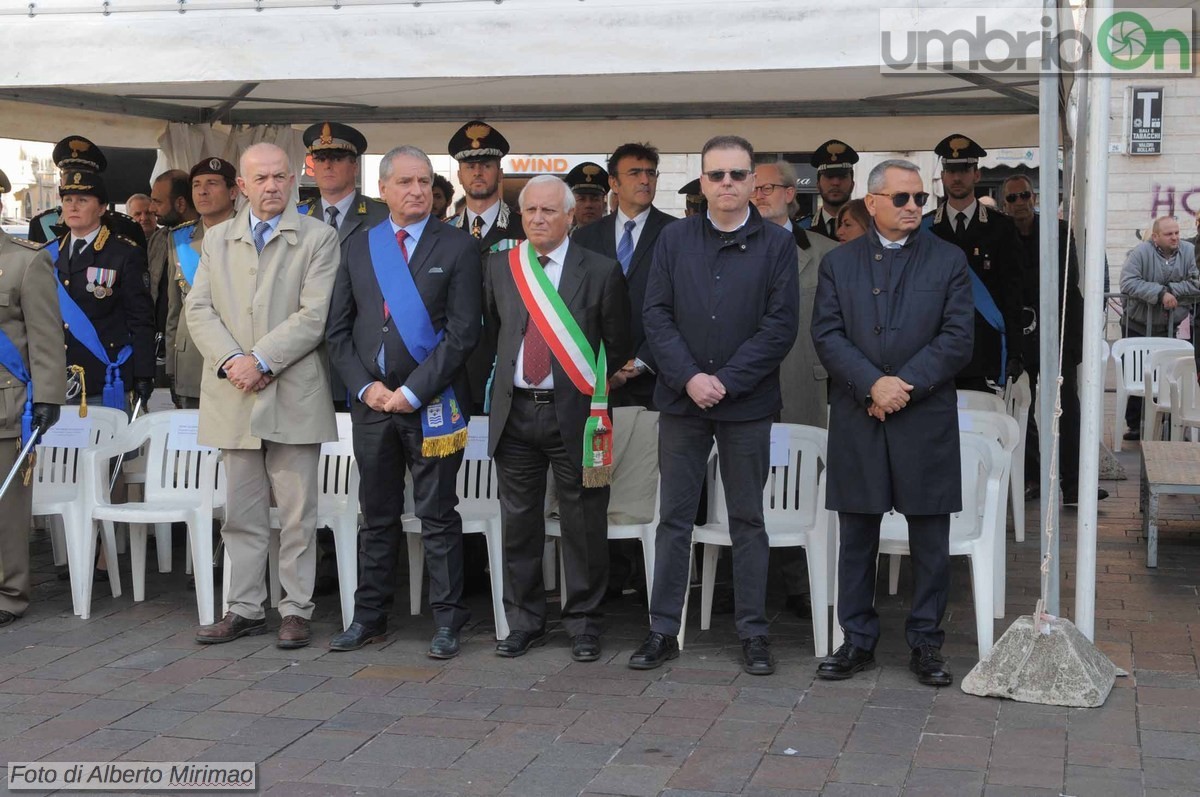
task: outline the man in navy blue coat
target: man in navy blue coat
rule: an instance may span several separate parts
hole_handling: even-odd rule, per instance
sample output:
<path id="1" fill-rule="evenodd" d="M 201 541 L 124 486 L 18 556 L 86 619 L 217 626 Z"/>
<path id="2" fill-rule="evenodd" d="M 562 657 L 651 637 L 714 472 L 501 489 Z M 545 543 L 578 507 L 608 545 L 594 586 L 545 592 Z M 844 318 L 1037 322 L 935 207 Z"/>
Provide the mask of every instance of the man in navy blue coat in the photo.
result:
<path id="1" fill-rule="evenodd" d="M 888 159 L 871 170 L 865 202 L 874 222 L 868 234 L 830 252 L 821 261 L 812 328 L 817 354 L 829 373 L 831 407 L 827 470 L 827 508 L 839 512 L 841 542 L 838 565 L 839 617 L 847 641 L 818 667 L 817 677 L 840 681 L 872 666 L 880 629 L 874 602 L 880 524 L 883 514 L 894 509 L 907 516 L 915 593 L 906 627 L 911 668 L 922 684 L 948 686 L 953 679 L 940 653 L 944 632 L 939 628 L 945 610 L 949 578 L 949 513 L 961 510 L 961 476 L 955 376 L 970 360 L 973 349 L 974 310 L 966 258 L 961 249 L 920 228 L 921 208 L 928 199 L 917 167 L 908 161 Z"/>
<path id="2" fill-rule="evenodd" d="M 672 223 L 660 232 L 647 285 L 643 316 L 646 335 L 658 374 L 653 403 L 659 410 L 660 522 L 657 528 L 650 633 L 628 662 L 633 669 L 651 669 L 678 655 L 677 638 L 688 581 L 690 542 L 710 452 L 715 438 L 728 509 L 734 571 L 735 621 L 743 646 L 743 668 L 748 674 L 765 675 L 774 671 L 764 602 L 769 549 L 761 497 L 769 468 L 770 423 L 782 407 L 778 367 L 796 340 L 799 310 L 798 270 L 795 238 L 779 225 L 765 222 L 750 201 L 754 186 L 753 150 L 748 142 L 736 136 L 717 136 L 703 147 L 701 187 L 708 201 L 708 213 Z"/>

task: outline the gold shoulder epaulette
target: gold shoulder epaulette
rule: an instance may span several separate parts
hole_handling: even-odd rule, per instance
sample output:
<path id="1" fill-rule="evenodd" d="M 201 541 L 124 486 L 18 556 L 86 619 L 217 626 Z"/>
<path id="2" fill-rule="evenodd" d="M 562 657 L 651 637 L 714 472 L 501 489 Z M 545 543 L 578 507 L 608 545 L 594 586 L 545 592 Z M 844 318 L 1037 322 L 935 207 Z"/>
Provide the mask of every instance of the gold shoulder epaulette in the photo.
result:
<path id="1" fill-rule="evenodd" d="M 116 238 L 121 241 L 127 244 L 136 249 L 141 249 L 138 243 L 132 239 L 122 235 L 116 233 Z"/>
<path id="2" fill-rule="evenodd" d="M 193 220 L 187 221 L 175 226 L 170 228 L 171 232 L 178 230 L 184 229 L 196 225 L 199 219 L 195 219 Z"/>
<path id="3" fill-rule="evenodd" d="M 49 242 L 41 243 L 34 242 L 24 238 L 12 237 L 11 240 L 18 245 L 29 250 L 38 251 L 45 248 Z"/>

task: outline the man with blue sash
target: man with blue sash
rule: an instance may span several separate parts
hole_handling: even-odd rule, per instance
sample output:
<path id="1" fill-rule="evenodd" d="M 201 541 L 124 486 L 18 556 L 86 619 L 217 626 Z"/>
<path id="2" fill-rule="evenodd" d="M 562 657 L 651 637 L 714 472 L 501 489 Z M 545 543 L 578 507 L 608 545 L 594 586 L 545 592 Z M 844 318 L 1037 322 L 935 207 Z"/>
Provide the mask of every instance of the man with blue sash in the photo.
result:
<path id="1" fill-rule="evenodd" d="M 199 215 L 198 219 L 175 226 L 170 232 L 167 257 L 168 261 L 166 337 L 166 371 L 171 380 L 173 400 L 179 409 L 195 409 L 199 407 L 204 360 L 192 339 L 182 307 L 194 282 L 206 230 L 233 217 L 235 200 L 238 194 L 235 166 L 222 158 L 203 158 L 189 172 L 191 201 Z"/>
<path id="2" fill-rule="evenodd" d="M 957 388 L 990 392 L 989 381 L 1002 387 L 1007 380 L 1017 380 L 1023 369 L 1021 312 L 1030 303 L 1024 300 L 1023 276 L 1026 266 L 1025 252 L 1011 219 L 977 202 L 975 188 L 980 179 L 979 158 L 986 157 L 986 150 L 967 136 L 952 134 L 939 142 L 934 151 L 942 160 L 941 178 L 946 200 L 925 220 L 932 232 L 963 250 L 967 257 L 975 309 L 974 349 L 971 361 L 956 377 Z"/>
<path id="3" fill-rule="evenodd" d="M 63 337 L 51 261 L 38 245 L 0 232 L 0 324 L 0 389 L 6 414 L 0 418 L 0 473 L 9 473 L 20 451 L 35 427 L 44 433 L 57 420 L 66 389 Z M 29 483 L 17 477 L 0 500 L 0 626 L 8 625 L 24 614 L 30 602 L 29 532 L 32 490 Z M 0 170 L 0 195 L 12 189 L 8 179 Z"/>
<path id="4" fill-rule="evenodd" d="M 69 232 L 46 248 L 55 251 L 59 300 L 67 348 L 67 363 L 83 366 L 87 401 L 122 410 L 128 409 L 126 390 L 133 389 L 139 399 L 147 402 L 153 390 L 155 369 L 153 310 L 150 295 L 145 250 L 102 223 L 107 194 L 103 179 L 94 172 L 64 170 L 59 190 L 63 205 L 63 221 Z"/>
<path id="5" fill-rule="evenodd" d="M 431 609 L 436 629 L 428 653 L 441 660 L 459 654 L 459 632 L 470 616 L 463 602 L 462 522 L 456 508 L 455 480 L 465 448 L 467 419 L 462 399 L 468 392 L 464 363 L 481 338 L 482 284 L 478 243 L 467 233 L 431 219 L 433 167 L 426 153 L 414 147 L 402 146 L 389 151 L 380 165 L 380 192 L 390 211 L 388 219 L 348 241 L 334 286 L 326 333 L 330 360 L 355 398 L 352 405 L 354 453 L 360 465 L 360 503 L 363 519 L 359 534 L 359 578 L 352 624 L 329 643 L 332 650 L 351 651 L 385 638 L 403 532 L 405 468 L 411 470 L 415 513 L 421 522 Z"/>

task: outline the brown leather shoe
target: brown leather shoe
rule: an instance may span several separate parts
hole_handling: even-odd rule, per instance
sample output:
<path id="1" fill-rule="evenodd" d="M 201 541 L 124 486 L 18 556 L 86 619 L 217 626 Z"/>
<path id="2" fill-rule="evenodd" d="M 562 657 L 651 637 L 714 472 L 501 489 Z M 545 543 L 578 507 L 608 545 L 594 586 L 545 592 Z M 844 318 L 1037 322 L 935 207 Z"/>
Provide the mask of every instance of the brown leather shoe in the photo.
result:
<path id="1" fill-rule="evenodd" d="M 311 633 L 309 620 L 295 615 L 284 616 L 278 634 L 277 648 L 290 649 L 305 647 L 311 643 Z"/>
<path id="2" fill-rule="evenodd" d="M 260 635 L 266 632 L 267 628 L 265 619 L 250 620 L 230 611 L 217 623 L 201 627 L 196 633 L 195 642 L 202 644 L 213 644 L 229 642 L 244 636 Z"/>

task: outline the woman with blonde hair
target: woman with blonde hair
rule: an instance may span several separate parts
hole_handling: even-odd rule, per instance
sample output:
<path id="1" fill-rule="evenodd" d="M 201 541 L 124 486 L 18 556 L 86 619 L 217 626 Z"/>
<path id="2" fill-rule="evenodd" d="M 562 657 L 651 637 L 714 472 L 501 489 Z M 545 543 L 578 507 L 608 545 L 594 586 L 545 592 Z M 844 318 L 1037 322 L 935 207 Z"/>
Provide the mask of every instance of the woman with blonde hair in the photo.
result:
<path id="1" fill-rule="evenodd" d="M 840 208 L 836 216 L 836 235 L 840 243 L 845 243 L 864 235 L 870 227 L 870 218 L 863 199 L 852 199 Z"/>

